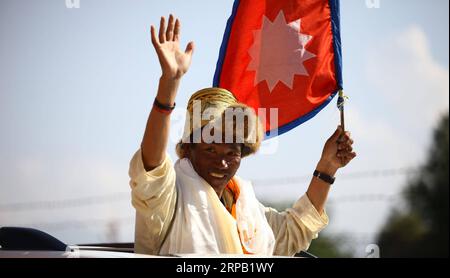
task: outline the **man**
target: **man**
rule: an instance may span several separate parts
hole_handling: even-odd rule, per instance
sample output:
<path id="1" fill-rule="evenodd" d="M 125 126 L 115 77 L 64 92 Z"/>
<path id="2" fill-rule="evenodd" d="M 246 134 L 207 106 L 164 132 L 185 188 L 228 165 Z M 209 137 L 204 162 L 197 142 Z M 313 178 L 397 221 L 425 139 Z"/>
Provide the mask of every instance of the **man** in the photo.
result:
<path id="1" fill-rule="evenodd" d="M 339 127 L 326 143 L 307 192 L 289 209 L 281 213 L 261 205 L 256 199 L 251 184 L 235 175 L 243 157 L 257 152 L 262 137 L 260 125 L 255 123 L 256 115 L 250 114 L 240 131 L 234 117 L 229 123 L 225 115 L 229 109 L 246 108 L 243 104 L 238 103 L 230 92 L 219 88 L 208 88 L 195 93 L 189 101 L 185 132 L 181 141 L 177 146 L 177 153 L 180 159 L 173 165 L 166 153 L 169 133 L 170 113 L 174 107 L 178 87 L 181 79 L 190 66 L 194 45 L 191 41 L 183 52 L 179 48 L 180 22 L 171 15 L 166 28 L 165 17 L 161 17 L 159 35 L 151 25 L 151 36 L 162 70 L 158 91 L 147 124 L 140 150 L 134 156 L 130 164 L 130 185 L 132 189 L 132 203 L 136 211 L 135 252 L 150 254 L 227 254 L 292 255 L 308 248 L 311 242 L 329 222 L 324 207 L 336 171 L 350 162 L 357 155 L 353 152 L 351 136 Z M 195 120 L 195 106 L 202 113 L 210 112 L 214 117 L 202 117 L 200 121 Z M 220 131 L 219 140 L 208 141 L 216 133 L 209 129 L 211 125 Z M 231 137 L 227 137 L 227 133 L 231 128 Z M 231 142 L 220 139 L 232 138 Z"/>

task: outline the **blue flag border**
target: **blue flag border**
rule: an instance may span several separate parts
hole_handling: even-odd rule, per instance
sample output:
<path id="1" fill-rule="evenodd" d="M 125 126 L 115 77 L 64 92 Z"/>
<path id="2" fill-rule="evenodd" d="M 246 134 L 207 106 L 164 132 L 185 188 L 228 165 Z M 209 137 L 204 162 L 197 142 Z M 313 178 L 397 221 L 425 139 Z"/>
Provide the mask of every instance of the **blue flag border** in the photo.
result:
<path id="1" fill-rule="evenodd" d="M 328 0 L 329 2 L 331 13 L 331 21 L 333 37 L 333 45 L 335 57 L 335 68 L 337 84 L 336 90 L 317 108 L 303 116 L 274 130 L 267 131 L 265 135 L 265 140 L 281 135 L 300 125 L 314 117 L 323 109 L 327 106 L 343 87 L 342 66 L 341 28 L 340 27 L 340 0 Z M 230 35 L 231 31 L 238 8 L 239 8 L 240 0 L 235 0 L 232 10 L 232 13 L 228 20 L 219 53 L 219 57 L 217 63 L 213 81 L 213 86 L 218 87 L 220 83 L 220 78 Z"/>

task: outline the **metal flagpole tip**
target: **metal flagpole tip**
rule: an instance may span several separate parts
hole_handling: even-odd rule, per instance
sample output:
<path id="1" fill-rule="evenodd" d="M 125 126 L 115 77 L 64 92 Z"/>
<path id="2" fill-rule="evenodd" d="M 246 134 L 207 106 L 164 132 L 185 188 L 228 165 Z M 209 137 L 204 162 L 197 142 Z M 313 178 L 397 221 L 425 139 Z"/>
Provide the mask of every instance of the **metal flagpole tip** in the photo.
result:
<path id="1" fill-rule="evenodd" d="M 344 94 L 343 90 L 339 90 L 339 94 L 337 104 L 338 109 L 342 111 L 344 110 L 344 105 L 347 98 Z"/>

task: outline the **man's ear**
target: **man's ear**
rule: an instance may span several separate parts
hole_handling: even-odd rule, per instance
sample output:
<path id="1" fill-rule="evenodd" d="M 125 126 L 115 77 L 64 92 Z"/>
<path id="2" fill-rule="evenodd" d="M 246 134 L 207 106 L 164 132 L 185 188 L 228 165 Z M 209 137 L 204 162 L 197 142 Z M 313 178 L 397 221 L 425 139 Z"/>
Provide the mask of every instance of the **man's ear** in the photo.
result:
<path id="1" fill-rule="evenodd" d="M 182 145 L 182 147 L 185 158 L 191 159 L 192 146 L 191 145 L 193 144 L 186 143 Z"/>

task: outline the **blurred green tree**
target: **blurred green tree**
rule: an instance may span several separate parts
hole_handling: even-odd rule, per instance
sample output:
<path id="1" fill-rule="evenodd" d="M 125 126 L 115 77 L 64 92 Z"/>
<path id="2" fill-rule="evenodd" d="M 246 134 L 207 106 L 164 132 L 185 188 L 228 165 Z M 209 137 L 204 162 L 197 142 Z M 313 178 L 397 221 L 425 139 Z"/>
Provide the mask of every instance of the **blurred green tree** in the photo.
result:
<path id="1" fill-rule="evenodd" d="M 337 234 L 331 235 L 324 231 L 320 233 L 318 238 L 313 240 L 307 252 L 317 257 L 322 258 L 349 258 L 353 257 L 353 250 L 345 243 L 352 242 L 350 237 L 341 234 Z M 288 208 L 292 207 L 292 202 L 285 201 L 287 202 L 269 203 L 271 202 L 263 202 L 266 206 L 271 207 L 279 211 L 283 211 Z M 331 217 L 332 212 L 329 208 L 326 213 Z"/>
<path id="2" fill-rule="evenodd" d="M 407 186 L 403 197 L 405 204 L 405 210 L 395 209 L 392 213 L 387 222 L 378 235 L 378 244 L 380 248 L 381 257 L 448 257 L 449 243 L 449 117 L 447 113 L 443 118 L 434 133 L 434 138 L 426 163 L 421 169 L 419 173 Z"/>
<path id="3" fill-rule="evenodd" d="M 352 242 L 350 238 L 341 234 L 336 234 L 332 236 L 326 232 L 321 232 L 318 238 L 312 241 L 311 245 L 307 251 L 307 252 L 312 254 L 320 258 L 353 258 L 353 250 L 345 243 Z"/>

